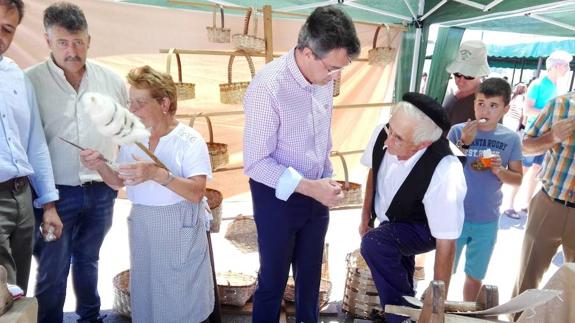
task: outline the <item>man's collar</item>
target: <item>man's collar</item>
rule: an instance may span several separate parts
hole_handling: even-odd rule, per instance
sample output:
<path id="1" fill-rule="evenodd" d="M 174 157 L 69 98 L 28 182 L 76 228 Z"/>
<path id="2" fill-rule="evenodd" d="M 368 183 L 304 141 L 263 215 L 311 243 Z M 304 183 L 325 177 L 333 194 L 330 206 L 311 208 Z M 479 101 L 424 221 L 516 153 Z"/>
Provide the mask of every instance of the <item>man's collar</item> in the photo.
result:
<path id="1" fill-rule="evenodd" d="M 287 54 L 287 64 L 288 68 L 295 80 L 302 88 L 307 89 L 311 88 L 312 85 L 304 76 L 297 64 L 296 61 L 295 55 L 296 55 L 297 48 L 292 48 Z"/>

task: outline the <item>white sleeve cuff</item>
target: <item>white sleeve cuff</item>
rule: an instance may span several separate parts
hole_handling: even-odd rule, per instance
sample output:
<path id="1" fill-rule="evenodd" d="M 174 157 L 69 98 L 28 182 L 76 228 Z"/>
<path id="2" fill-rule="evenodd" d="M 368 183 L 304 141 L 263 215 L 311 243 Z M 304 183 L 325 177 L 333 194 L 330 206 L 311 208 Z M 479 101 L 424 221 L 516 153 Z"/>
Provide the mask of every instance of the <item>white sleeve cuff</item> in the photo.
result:
<path id="1" fill-rule="evenodd" d="M 281 199 L 279 200 L 287 201 L 296 188 L 303 177 L 292 167 L 287 167 L 279 179 L 277 183 L 275 194 L 276 198 Z"/>

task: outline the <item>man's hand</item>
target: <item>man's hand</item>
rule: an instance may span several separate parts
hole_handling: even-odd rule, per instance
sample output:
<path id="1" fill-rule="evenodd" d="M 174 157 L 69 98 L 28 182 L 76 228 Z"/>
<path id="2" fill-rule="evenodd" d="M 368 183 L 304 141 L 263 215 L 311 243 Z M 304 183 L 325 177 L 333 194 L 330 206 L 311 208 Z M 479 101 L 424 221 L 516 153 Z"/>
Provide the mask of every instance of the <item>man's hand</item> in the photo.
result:
<path id="1" fill-rule="evenodd" d="M 559 143 L 572 135 L 575 128 L 575 117 L 564 119 L 559 121 L 552 126 L 551 133 L 554 143 Z"/>
<path id="2" fill-rule="evenodd" d="M 331 179 L 327 178 L 322 178 L 324 179 L 312 180 L 302 179 L 302 180 L 296 189 L 296 191 L 300 193 L 311 197 L 318 201 L 324 205 L 330 208 L 336 206 L 343 198 L 343 192 L 339 183 Z"/>
<path id="3" fill-rule="evenodd" d="M 461 136 L 461 140 L 465 145 L 469 145 L 472 143 L 476 136 L 478 128 L 478 120 L 474 120 L 468 119 L 465 125 L 462 130 Z"/>
<path id="4" fill-rule="evenodd" d="M 59 239 L 62 235 L 63 225 L 58 214 L 56 210 L 55 204 L 53 202 L 47 204 L 43 206 L 43 217 L 42 232 L 47 232 L 49 227 L 53 227 L 54 231 L 53 233 L 56 239 L 55 240 Z"/>

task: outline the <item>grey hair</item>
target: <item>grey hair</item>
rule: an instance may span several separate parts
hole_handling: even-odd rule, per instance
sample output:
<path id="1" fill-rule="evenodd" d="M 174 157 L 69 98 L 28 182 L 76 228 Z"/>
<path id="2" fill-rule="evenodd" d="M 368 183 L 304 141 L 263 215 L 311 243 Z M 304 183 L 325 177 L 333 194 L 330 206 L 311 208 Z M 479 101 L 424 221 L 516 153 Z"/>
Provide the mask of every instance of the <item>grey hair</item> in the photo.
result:
<path id="1" fill-rule="evenodd" d="M 562 50 L 558 50 L 551 53 L 551 54 L 546 60 L 546 69 L 549 70 L 554 67 L 558 65 L 560 65 L 569 64 L 573 58 L 568 52 Z"/>
<path id="2" fill-rule="evenodd" d="M 323 59 L 331 50 L 342 48 L 346 49 L 347 54 L 350 59 L 356 58 L 360 53 L 360 43 L 356 33 L 355 27 L 350 17 L 336 6 L 331 5 L 316 8 L 308 18 L 300 30 L 298 38 L 297 49 L 310 48 L 317 57 Z"/>
<path id="3" fill-rule="evenodd" d="M 84 14 L 81 8 L 74 4 L 66 2 L 57 2 L 46 8 L 44 12 L 43 22 L 45 30 L 48 31 L 54 25 L 64 28 L 71 33 L 75 33 L 88 30 L 88 24 Z"/>
<path id="4" fill-rule="evenodd" d="M 405 101 L 401 101 L 392 107 L 391 115 L 398 114 L 408 117 L 415 121 L 416 126 L 413 130 L 413 142 L 416 146 L 423 142 L 428 141 L 435 142 L 440 138 L 443 132 L 439 126 L 423 112 L 412 104 Z"/>

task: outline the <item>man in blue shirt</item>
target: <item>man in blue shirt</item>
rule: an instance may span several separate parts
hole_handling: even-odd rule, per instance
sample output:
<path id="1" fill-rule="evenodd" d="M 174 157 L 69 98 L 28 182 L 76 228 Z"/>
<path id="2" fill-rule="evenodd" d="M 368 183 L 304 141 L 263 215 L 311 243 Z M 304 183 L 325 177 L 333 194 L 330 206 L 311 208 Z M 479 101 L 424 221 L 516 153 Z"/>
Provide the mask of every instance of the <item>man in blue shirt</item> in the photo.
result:
<path id="1" fill-rule="evenodd" d="M 22 0 L 0 0 L 0 263 L 8 270 L 8 283 L 17 284 L 26 292 L 28 282 L 32 252 L 34 221 L 33 202 L 36 207 L 43 207 L 43 232 L 52 232 L 44 238 L 51 241 L 60 237 L 62 230 L 62 223 L 56 211 L 54 202 L 59 198 L 54 182 L 50 157 L 40 120 L 35 96 L 31 84 L 22 71 L 13 61 L 3 55 L 10 45 L 17 27 L 22 19 L 24 6 Z M 29 180 L 38 198 L 33 201 Z"/>

